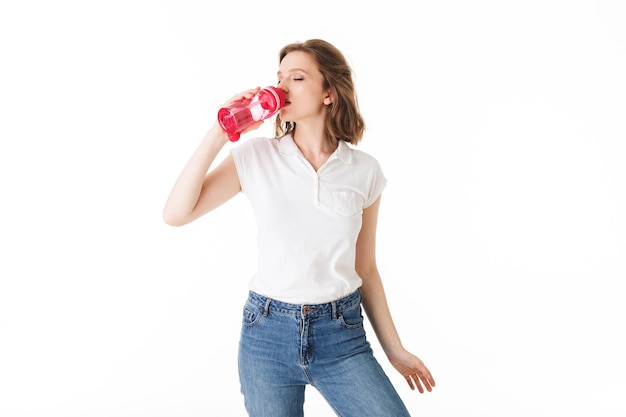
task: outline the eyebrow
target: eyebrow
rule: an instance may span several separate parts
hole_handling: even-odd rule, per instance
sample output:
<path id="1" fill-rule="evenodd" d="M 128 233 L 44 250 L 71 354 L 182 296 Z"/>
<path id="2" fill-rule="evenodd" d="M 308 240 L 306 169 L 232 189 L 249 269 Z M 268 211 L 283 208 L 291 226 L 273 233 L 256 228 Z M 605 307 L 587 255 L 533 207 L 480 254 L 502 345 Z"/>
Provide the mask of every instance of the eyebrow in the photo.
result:
<path id="1" fill-rule="evenodd" d="M 287 71 L 288 73 L 297 72 L 302 72 L 306 74 L 308 74 L 309 73 L 305 70 L 301 68 L 293 68 Z M 281 71 L 279 71 L 278 70 L 277 75 L 282 75 Z"/>

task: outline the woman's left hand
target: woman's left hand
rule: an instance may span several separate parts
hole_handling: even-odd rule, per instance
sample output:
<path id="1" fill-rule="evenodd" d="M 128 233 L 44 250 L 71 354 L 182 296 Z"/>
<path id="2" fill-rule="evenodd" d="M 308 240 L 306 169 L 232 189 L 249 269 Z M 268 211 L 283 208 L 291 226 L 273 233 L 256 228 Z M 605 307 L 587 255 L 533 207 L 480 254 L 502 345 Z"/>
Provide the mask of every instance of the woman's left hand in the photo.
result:
<path id="1" fill-rule="evenodd" d="M 407 351 L 404 350 L 393 358 L 389 358 L 391 363 L 405 378 L 408 384 L 412 390 L 418 389 L 419 393 L 424 393 L 424 388 L 430 393 L 435 385 L 435 381 L 430 372 L 421 359 Z"/>

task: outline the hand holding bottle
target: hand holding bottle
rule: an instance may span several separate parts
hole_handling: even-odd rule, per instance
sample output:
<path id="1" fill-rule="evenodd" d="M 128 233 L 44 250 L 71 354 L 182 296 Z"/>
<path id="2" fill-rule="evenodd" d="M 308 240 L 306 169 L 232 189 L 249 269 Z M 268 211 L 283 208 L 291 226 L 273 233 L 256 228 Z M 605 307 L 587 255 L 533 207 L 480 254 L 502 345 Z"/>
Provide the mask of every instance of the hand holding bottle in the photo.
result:
<path id="1" fill-rule="evenodd" d="M 263 121 L 275 115 L 285 104 L 285 94 L 283 90 L 276 87 L 270 86 L 262 89 L 258 88 L 246 91 L 239 99 L 235 99 L 224 105 L 218 112 L 218 121 L 221 127 L 228 135 L 230 141 L 234 142 L 238 140 L 243 132 L 250 129 L 251 127 L 260 125 Z"/>

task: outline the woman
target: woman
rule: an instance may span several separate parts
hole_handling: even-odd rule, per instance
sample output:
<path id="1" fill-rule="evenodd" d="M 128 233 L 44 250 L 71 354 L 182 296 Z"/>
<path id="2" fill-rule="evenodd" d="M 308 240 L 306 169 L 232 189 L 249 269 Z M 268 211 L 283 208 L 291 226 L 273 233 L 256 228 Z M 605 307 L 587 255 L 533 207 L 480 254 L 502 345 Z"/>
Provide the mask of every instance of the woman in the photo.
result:
<path id="1" fill-rule="evenodd" d="M 278 86 L 285 92 L 287 102 L 276 117 L 276 138 L 253 138 L 237 144 L 220 164 L 210 169 L 218 153 L 229 140 L 217 123 L 206 135 L 176 181 L 164 209 L 164 222 L 177 226 L 186 224 L 211 211 L 242 191 L 251 201 L 257 219 L 259 256 L 256 272 L 249 284 L 249 294 L 245 304 L 239 351 L 239 375 L 247 412 L 252 417 L 297 417 L 303 415 L 304 389 L 309 384 L 317 388 L 339 416 L 396 417 L 409 416 L 407 409 L 372 353 L 363 328 L 362 306 L 389 361 L 405 378 L 411 389 L 431 391 L 436 382 L 422 361 L 404 348 L 394 325 L 376 263 L 375 246 L 377 220 L 381 196 L 386 180 L 377 161 L 355 147 L 362 137 L 365 125 L 358 108 L 351 70 L 341 52 L 327 41 L 314 39 L 288 45 L 279 52 Z M 259 91 L 256 87 L 235 96 L 224 105 L 250 99 Z M 257 129 L 259 122 L 246 131 Z"/>

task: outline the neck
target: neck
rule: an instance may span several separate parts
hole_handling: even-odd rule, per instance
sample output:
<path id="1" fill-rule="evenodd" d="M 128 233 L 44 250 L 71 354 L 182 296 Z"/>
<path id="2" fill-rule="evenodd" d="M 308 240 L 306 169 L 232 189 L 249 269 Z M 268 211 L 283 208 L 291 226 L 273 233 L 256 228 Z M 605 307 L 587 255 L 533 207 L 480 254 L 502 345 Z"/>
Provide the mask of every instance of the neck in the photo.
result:
<path id="1" fill-rule="evenodd" d="M 334 140 L 332 144 L 321 132 L 316 132 L 306 129 L 302 129 L 300 125 L 297 125 L 296 130 L 293 135 L 293 138 L 300 151 L 313 167 L 317 171 L 328 159 L 331 154 L 337 149 L 338 143 Z"/>
<path id="2" fill-rule="evenodd" d="M 323 127 L 311 129 L 309 126 L 298 124 L 293 134 L 294 141 L 304 155 L 327 156 L 333 153 L 337 147 L 337 143 L 336 140 L 330 141 L 324 133 Z"/>

